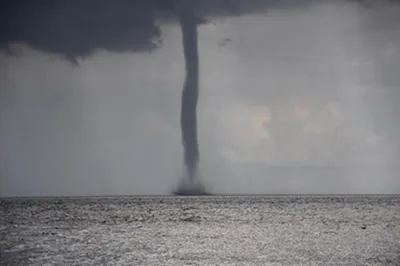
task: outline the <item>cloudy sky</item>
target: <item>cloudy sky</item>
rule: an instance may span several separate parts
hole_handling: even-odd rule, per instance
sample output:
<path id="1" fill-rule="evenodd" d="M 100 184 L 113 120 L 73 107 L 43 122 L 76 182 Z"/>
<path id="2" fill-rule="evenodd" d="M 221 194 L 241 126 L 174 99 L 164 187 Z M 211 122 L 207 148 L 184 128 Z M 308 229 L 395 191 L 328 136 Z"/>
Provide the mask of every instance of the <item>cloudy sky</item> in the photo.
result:
<path id="1" fill-rule="evenodd" d="M 272 10 L 266 14 L 221 19 L 199 28 L 200 70 L 199 135 L 201 176 L 214 193 L 400 193 L 400 182 L 397 163 L 400 144 L 397 138 L 400 127 L 398 113 L 400 55 L 400 29 L 397 15 L 400 10 L 398 6 L 376 6 L 366 9 L 351 3 L 322 1 L 305 7 Z M 170 24 L 162 26 L 164 41 L 162 48 L 150 53 L 115 53 L 100 51 L 92 57 L 79 61 L 79 67 L 57 57 L 39 52 L 22 45 L 15 47 L 23 54 L 17 57 L 0 53 L 0 196 L 100 195 L 109 194 L 167 194 L 175 187 L 183 171 L 179 119 L 181 93 L 184 77 L 184 63 L 179 26 Z"/>

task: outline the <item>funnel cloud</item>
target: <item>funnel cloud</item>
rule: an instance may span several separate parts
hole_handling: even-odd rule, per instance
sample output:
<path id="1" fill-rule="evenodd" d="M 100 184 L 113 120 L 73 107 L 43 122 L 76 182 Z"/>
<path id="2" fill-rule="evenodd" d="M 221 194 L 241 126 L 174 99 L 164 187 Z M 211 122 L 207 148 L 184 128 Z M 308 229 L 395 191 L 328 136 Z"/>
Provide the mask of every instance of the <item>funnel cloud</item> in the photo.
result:
<path id="1" fill-rule="evenodd" d="M 184 157 L 188 172 L 189 178 L 193 179 L 196 173 L 198 161 L 199 161 L 199 151 L 197 137 L 197 124 L 196 109 L 198 100 L 199 88 L 199 69 L 197 41 L 197 23 L 194 14 L 185 13 L 181 17 L 181 24 L 183 39 L 184 52 L 186 61 L 185 65 L 187 74 L 182 94 L 182 101 L 181 122 L 183 143 L 185 152 Z"/>

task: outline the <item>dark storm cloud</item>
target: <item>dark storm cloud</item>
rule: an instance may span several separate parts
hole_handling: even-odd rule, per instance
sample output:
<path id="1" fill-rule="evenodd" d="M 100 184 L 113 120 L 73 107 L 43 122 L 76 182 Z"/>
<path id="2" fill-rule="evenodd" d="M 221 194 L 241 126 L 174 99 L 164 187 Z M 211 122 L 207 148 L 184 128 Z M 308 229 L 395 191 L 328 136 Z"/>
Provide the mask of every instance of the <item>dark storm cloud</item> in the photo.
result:
<path id="1" fill-rule="evenodd" d="M 0 48 L 12 52 L 11 43 L 23 43 L 45 52 L 59 54 L 75 61 L 79 57 L 89 56 L 98 49 L 121 52 L 130 51 L 152 51 L 162 44 L 162 33 L 158 23 L 171 21 L 178 22 L 176 8 L 182 0 L 120 0 L 116 1 L 102 0 L 88 0 L 84 1 L 74 0 L 65 1 L 61 0 L 40 0 L 36 1 L 20 0 L 6 0 L 0 2 Z M 185 0 L 195 12 L 200 21 L 225 16 L 236 16 L 251 13 L 263 13 L 269 10 L 307 9 L 313 4 L 317 3 L 330 2 L 329 0 L 227 0 Z M 389 1 L 374 1 L 352 0 L 352 2 L 381 3 Z"/>
<path id="2" fill-rule="evenodd" d="M 161 34 L 159 28 L 156 26 L 152 8 L 147 1 L 116 1 L 111 6 L 109 1 L 103 0 L 75 1 L 55 1 L 49 0 L 29 1 L 18 0 L 14 1 L 2 1 L 1 6 L 0 22 L 2 28 L 0 34 L 0 44 L 2 48 L 8 48 L 11 43 L 24 43 L 44 52 L 54 53 L 66 56 L 70 59 L 89 55 L 97 49 L 106 49 L 112 51 L 150 51 L 156 48 Z"/>
<path id="3" fill-rule="evenodd" d="M 112 51 L 151 51 L 159 46 L 161 39 L 161 31 L 156 22 L 160 20 L 168 21 L 176 21 L 175 10 L 179 0 L 120 0 L 116 1 L 102 0 L 88 0 L 84 1 L 76 0 L 65 1 L 61 0 L 40 0 L 36 1 L 18 0 L 7 0 L 0 3 L 0 47 L 8 49 L 10 44 L 19 42 L 28 44 L 34 48 L 47 52 L 61 54 L 71 59 L 76 57 L 87 56 L 98 49 L 106 49 Z M 187 0 L 199 17 L 208 18 L 239 15 L 250 13 L 264 12 L 269 9 L 308 7 L 311 0 L 294 1 L 284 0 L 214 0 L 196 1 Z"/>

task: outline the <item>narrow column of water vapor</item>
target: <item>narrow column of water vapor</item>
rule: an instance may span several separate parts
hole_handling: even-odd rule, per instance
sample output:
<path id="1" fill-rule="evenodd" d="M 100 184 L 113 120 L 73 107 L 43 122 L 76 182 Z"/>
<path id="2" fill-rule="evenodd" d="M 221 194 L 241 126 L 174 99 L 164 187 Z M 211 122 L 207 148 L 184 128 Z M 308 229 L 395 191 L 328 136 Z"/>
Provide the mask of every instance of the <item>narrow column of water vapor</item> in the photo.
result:
<path id="1" fill-rule="evenodd" d="M 196 111 L 198 99 L 199 83 L 199 62 L 197 38 L 197 22 L 192 7 L 186 2 L 190 1 L 181 1 L 178 13 L 182 33 L 184 54 L 185 60 L 186 78 L 182 92 L 181 107 L 181 120 L 182 142 L 184 149 L 184 161 L 186 168 L 187 177 L 192 184 L 196 176 L 197 168 L 199 160 L 199 153 L 197 135 L 197 122 Z"/>

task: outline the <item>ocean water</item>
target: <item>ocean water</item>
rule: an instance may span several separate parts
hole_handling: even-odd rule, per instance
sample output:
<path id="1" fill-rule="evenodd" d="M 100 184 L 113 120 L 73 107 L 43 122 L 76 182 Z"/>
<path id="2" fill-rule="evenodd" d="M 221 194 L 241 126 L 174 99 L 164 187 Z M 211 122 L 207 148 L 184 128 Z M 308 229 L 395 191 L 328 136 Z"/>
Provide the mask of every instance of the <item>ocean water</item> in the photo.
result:
<path id="1" fill-rule="evenodd" d="M 0 199 L 0 265 L 400 265 L 400 196 L 375 197 L 369 196 L 323 197 L 313 196 L 207 196 L 203 197 L 120 197 L 8 199 Z"/>

